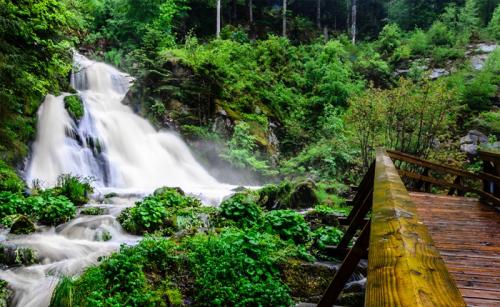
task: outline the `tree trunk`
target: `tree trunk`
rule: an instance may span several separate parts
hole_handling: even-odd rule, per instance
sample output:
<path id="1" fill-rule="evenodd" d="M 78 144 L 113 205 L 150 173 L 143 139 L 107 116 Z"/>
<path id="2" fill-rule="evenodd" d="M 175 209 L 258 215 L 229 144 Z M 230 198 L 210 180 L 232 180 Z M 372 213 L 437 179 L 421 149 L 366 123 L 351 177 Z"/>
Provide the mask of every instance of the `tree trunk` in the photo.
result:
<path id="1" fill-rule="evenodd" d="M 283 19 L 282 34 L 283 37 L 286 37 L 286 26 L 287 26 L 286 22 L 287 4 L 287 0 L 283 0 L 283 7 L 282 11 L 283 15 L 282 14 Z"/>
<path id="2" fill-rule="evenodd" d="M 324 39 L 325 43 L 328 42 L 329 39 L 328 28 L 327 26 L 324 26 L 323 31 Z"/>
<path id="3" fill-rule="evenodd" d="M 249 12 L 249 20 L 250 24 L 253 24 L 253 1 L 251 0 L 249 0 L 248 4 Z"/>
<path id="4" fill-rule="evenodd" d="M 356 24 L 357 6 L 357 0 L 352 0 L 352 23 L 351 30 L 352 40 L 352 44 L 355 44 L 356 40 Z"/>
<path id="5" fill-rule="evenodd" d="M 221 0 L 217 0 L 216 8 L 217 12 L 216 23 L 216 37 L 219 38 L 220 38 L 221 22 Z"/>
<path id="6" fill-rule="evenodd" d="M 318 29 L 321 29 L 321 0 L 316 0 L 316 24 Z"/>

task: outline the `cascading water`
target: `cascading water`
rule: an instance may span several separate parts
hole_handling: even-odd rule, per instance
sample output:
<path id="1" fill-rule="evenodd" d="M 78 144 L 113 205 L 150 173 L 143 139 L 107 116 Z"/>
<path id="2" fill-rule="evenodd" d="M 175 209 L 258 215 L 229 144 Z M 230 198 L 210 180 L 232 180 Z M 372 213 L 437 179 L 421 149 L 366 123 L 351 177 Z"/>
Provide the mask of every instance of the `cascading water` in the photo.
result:
<path id="1" fill-rule="evenodd" d="M 0 278 L 6 280 L 14 292 L 13 304 L 17 306 L 49 306 L 52 292 L 61 276 L 80 274 L 84 268 L 96 262 L 99 256 L 107 255 L 118 248 L 122 243 L 133 244 L 141 238 L 124 233 L 116 219 L 121 211 L 146 194 L 161 186 L 181 187 L 186 192 L 198 196 L 206 203 L 216 204 L 226 195 L 230 193 L 233 186 L 222 184 L 209 175 L 194 158 L 185 143 L 172 132 L 158 132 L 145 120 L 134 113 L 131 108 L 121 103 L 133 79 L 127 75 L 106 64 L 92 61 L 76 53 L 75 58 L 75 72 L 72 76 L 72 84 L 81 97 L 85 108 L 84 117 L 77 123 L 69 115 L 64 106 L 64 94 L 58 97 L 48 95 L 39 110 L 37 136 L 26 174 L 26 181 L 31 185 L 35 180 L 45 186 L 54 186 L 58 176 L 66 173 L 93 178 L 93 183 L 98 193 L 116 192 L 120 196 L 109 199 L 107 204 L 88 204 L 105 209 L 105 214 L 96 216 L 79 216 L 73 220 L 56 228 L 39 227 L 36 233 L 29 235 L 10 235 L 5 229 L 0 238 L 4 244 L 32 248 L 38 254 L 39 264 L 0 270 Z M 104 234 L 111 239 L 104 241 Z"/>

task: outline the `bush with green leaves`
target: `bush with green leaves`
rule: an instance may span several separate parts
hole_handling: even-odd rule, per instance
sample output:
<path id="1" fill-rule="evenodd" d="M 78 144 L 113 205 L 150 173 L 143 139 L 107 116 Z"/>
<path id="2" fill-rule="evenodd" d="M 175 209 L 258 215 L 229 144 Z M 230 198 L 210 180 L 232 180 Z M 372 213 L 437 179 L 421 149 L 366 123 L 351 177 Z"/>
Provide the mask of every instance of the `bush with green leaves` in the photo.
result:
<path id="1" fill-rule="evenodd" d="M 241 226 L 246 227 L 250 227 L 254 225 L 260 221 L 262 216 L 262 211 L 258 205 L 257 205 L 252 196 L 245 192 L 241 192 L 235 194 L 229 198 L 223 201 L 220 206 L 220 215 L 224 218 L 232 220 L 236 222 Z"/>
<path id="2" fill-rule="evenodd" d="M 257 306 L 261 305 L 280 306 L 288 306 L 292 303 L 289 289 L 280 279 L 279 264 L 284 262 L 288 257 L 300 257 L 300 252 L 296 247 L 280 240 L 275 236 L 265 233 L 261 233 L 255 230 L 241 230 L 227 229 L 217 236 L 200 234 L 188 240 L 186 244 L 191 268 L 195 278 L 193 299 L 196 304 L 203 306 L 226 306 L 230 305 L 241 306 Z"/>
<path id="3" fill-rule="evenodd" d="M 74 205 L 67 197 L 61 195 L 59 196 L 48 196 L 44 198 L 44 204 L 42 208 L 38 208 L 38 219 L 40 223 L 48 225 L 57 225 L 68 221 L 75 216 L 76 212 L 76 208 Z"/>
<path id="4" fill-rule="evenodd" d="M 104 213 L 104 208 L 96 207 L 86 207 L 88 208 L 83 208 L 80 212 L 80 214 L 85 215 L 100 215 Z"/>
<path id="5" fill-rule="evenodd" d="M 25 185 L 21 178 L 17 175 L 15 171 L 4 162 L 5 161 L 0 160 L 0 191 L 23 192 Z"/>
<path id="6" fill-rule="evenodd" d="M 66 196 L 70 200 L 77 206 L 82 205 L 88 202 L 90 194 L 93 193 L 93 188 L 90 183 L 90 179 L 77 176 L 69 174 L 63 174 L 58 177 L 56 191 L 58 194 Z"/>
<path id="7" fill-rule="evenodd" d="M 292 210 L 274 210 L 269 212 L 265 216 L 265 228 L 272 233 L 277 233 L 284 240 L 291 240 L 297 244 L 302 244 L 308 242 L 310 239 L 310 228 L 305 220 L 303 215 Z"/>
<path id="8" fill-rule="evenodd" d="M 83 117 L 84 113 L 84 108 L 83 103 L 80 96 L 78 95 L 69 95 L 64 97 L 64 105 L 67 111 L 72 118 L 76 121 L 78 121 Z"/>
<path id="9" fill-rule="evenodd" d="M 328 246 L 337 246 L 342 239 L 343 235 L 343 231 L 336 227 L 325 226 L 318 229 L 314 231 L 313 235 L 314 241 L 314 245 L 321 250 L 326 248 Z"/>
<path id="10" fill-rule="evenodd" d="M 136 234 L 152 233 L 157 231 L 166 234 L 170 234 L 175 230 L 176 216 L 183 210 L 189 208 L 197 208 L 201 206 L 201 202 L 193 197 L 183 195 L 177 190 L 173 188 L 167 188 L 160 192 L 149 196 L 136 203 L 134 207 L 128 208 L 122 211 L 118 218 L 118 220 L 126 231 Z"/>
<path id="11" fill-rule="evenodd" d="M 28 214 L 32 213 L 32 209 L 26 202 L 25 198 L 22 194 L 4 191 L 5 192 L 0 192 L 0 219 L 10 215 L 17 214 Z"/>

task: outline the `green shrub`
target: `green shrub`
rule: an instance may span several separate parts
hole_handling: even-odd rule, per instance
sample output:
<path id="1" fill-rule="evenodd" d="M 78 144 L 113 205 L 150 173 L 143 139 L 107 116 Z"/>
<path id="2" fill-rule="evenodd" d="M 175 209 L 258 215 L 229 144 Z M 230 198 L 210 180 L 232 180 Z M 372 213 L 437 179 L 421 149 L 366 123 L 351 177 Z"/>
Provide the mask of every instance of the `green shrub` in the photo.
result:
<path id="1" fill-rule="evenodd" d="M 313 235 L 314 239 L 314 243 L 320 250 L 325 249 L 326 246 L 335 246 L 339 244 L 343 236 L 343 232 L 339 229 L 335 227 L 330 227 L 322 227 L 315 230 Z"/>
<path id="2" fill-rule="evenodd" d="M 4 161 L 0 160 L 0 191 L 23 192 L 25 185 L 23 181 L 19 177 L 14 170 L 7 165 Z"/>
<path id="3" fill-rule="evenodd" d="M 382 30 L 379 34 L 377 43 L 379 51 L 385 56 L 388 57 L 393 54 L 396 49 L 401 45 L 402 34 L 401 30 L 397 24 L 386 24 Z"/>
<path id="4" fill-rule="evenodd" d="M 17 214 L 31 214 L 31 207 L 27 204 L 25 199 L 23 195 L 19 193 L 5 192 L 0 192 L 0 218 L 10 215 Z"/>
<path id="5" fill-rule="evenodd" d="M 300 244 L 308 242 L 310 238 L 310 229 L 303 216 L 303 215 L 291 210 L 275 210 L 270 212 L 265 215 L 265 226 L 269 231 L 274 232 L 280 235 L 283 240 L 291 240 L 298 244 Z"/>
<path id="6" fill-rule="evenodd" d="M 248 227 L 252 226 L 260 220 L 262 213 L 259 207 L 252 198 L 248 194 L 244 193 L 238 193 L 223 201 L 220 206 L 220 211 L 222 217 L 236 221 L 240 225 L 244 227 Z"/>
<path id="7" fill-rule="evenodd" d="M 429 47 L 426 34 L 422 31 L 422 30 L 418 29 L 411 33 L 407 43 L 411 49 L 411 50 L 414 55 L 425 55 L 427 52 Z"/>
<path id="8" fill-rule="evenodd" d="M 488 31 L 492 37 L 498 41 L 499 39 L 500 41 L 500 5 L 498 5 L 495 9 L 491 19 L 488 25 Z"/>
<path id="9" fill-rule="evenodd" d="M 45 203 L 43 207 L 39 210 L 39 220 L 42 224 L 51 225 L 57 225 L 66 222 L 75 216 L 76 212 L 76 208 L 70 200 L 66 197 L 61 195 L 62 196 L 48 196 L 44 199 Z"/>
<path id="10" fill-rule="evenodd" d="M 445 23 L 439 21 L 434 23 L 428 31 L 427 34 L 429 41 L 432 45 L 441 46 L 451 46 L 454 44 L 455 38 L 453 33 Z"/>
<path id="11" fill-rule="evenodd" d="M 82 178 L 79 176 L 74 176 L 70 174 L 63 174 L 58 177 L 57 188 L 60 195 L 64 195 L 77 206 L 85 204 L 89 201 L 89 195 L 93 192 L 93 188 L 90 183 L 90 180 L 86 178 Z"/>
<path id="12" fill-rule="evenodd" d="M 136 203 L 134 207 L 123 210 L 118 219 L 124 229 L 132 233 L 137 234 L 150 233 L 158 231 L 167 234 L 171 234 L 175 229 L 176 216 L 182 209 L 191 208 L 197 208 L 201 206 L 201 202 L 192 197 L 181 195 L 178 190 L 171 188 L 167 188 L 158 193 L 147 197 Z"/>
<path id="13" fill-rule="evenodd" d="M 238 230 L 228 229 L 218 236 L 210 235 L 198 235 L 186 242 L 192 271 L 195 277 L 194 294 L 194 302 L 201 306 L 260 306 L 264 305 L 273 306 L 288 306 L 292 303 L 288 287 L 281 281 L 278 266 L 289 257 L 299 256 L 297 249 L 290 245 L 269 234 L 258 232 L 254 230 Z"/>
<path id="14" fill-rule="evenodd" d="M 69 114 L 74 120 L 78 121 L 83 117 L 84 113 L 84 108 L 83 103 L 79 95 L 69 95 L 64 97 L 64 103 L 65 107 Z"/>

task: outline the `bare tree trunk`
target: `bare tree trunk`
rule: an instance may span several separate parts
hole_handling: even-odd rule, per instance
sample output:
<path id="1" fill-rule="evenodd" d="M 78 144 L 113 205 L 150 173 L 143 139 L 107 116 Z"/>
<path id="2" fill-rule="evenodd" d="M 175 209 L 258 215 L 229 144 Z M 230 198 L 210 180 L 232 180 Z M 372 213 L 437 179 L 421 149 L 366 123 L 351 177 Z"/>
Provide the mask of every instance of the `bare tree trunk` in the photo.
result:
<path id="1" fill-rule="evenodd" d="M 355 44 L 356 40 L 356 24 L 357 6 L 357 0 L 352 0 L 352 25 L 351 30 L 352 40 L 352 44 Z"/>
<path id="2" fill-rule="evenodd" d="M 349 35 L 350 33 L 350 29 L 349 24 L 350 26 L 351 9 L 351 1 L 347 0 L 346 3 L 346 17 L 347 15 L 346 24 L 346 28 Z"/>
<path id="3" fill-rule="evenodd" d="M 221 0 L 217 0 L 216 8 L 217 12 L 216 23 L 216 37 L 219 38 L 220 38 L 221 22 Z"/>
<path id="4" fill-rule="evenodd" d="M 253 24 L 253 1 L 251 0 L 249 0 L 248 4 L 249 12 L 249 20 L 250 24 Z"/>
<path id="5" fill-rule="evenodd" d="M 323 31 L 324 39 L 325 43 L 328 42 L 329 39 L 328 28 L 327 26 L 324 26 Z"/>
<path id="6" fill-rule="evenodd" d="M 283 11 L 282 9 L 283 17 L 282 15 L 283 19 L 282 36 L 285 37 L 286 37 L 286 29 L 287 25 L 286 22 L 287 4 L 287 0 L 283 0 Z"/>
<path id="7" fill-rule="evenodd" d="M 316 24 L 318 29 L 321 29 L 321 0 L 317 0 L 316 3 Z"/>

